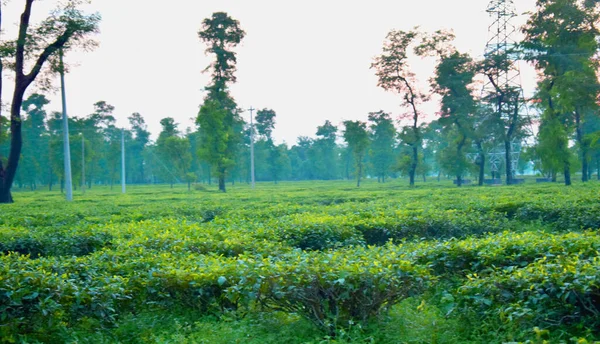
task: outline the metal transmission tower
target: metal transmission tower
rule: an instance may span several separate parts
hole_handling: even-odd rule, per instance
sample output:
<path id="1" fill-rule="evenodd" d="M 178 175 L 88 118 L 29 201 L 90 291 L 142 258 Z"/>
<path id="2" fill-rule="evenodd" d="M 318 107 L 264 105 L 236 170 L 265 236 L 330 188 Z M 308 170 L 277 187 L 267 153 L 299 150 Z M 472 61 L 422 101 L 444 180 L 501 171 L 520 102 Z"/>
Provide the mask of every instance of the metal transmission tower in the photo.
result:
<path id="1" fill-rule="evenodd" d="M 490 68 L 486 73 L 486 79 L 482 91 L 482 99 L 486 100 L 494 108 L 496 116 L 505 123 L 503 136 L 505 142 L 489 151 L 488 156 L 492 171 L 498 174 L 502 161 L 510 163 L 512 174 L 507 180 L 508 184 L 514 176 L 520 157 L 521 149 L 521 142 L 517 132 L 529 118 L 521 82 L 520 72 L 518 64 L 519 55 L 515 38 L 517 29 L 513 22 L 517 14 L 513 0 L 491 0 L 486 10 L 492 19 L 492 22 L 488 29 L 489 39 L 487 43 L 484 56 Z"/>
<path id="2" fill-rule="evenodd" d="M 517 62 L 516 41 L 514 37 L 518 29 L 512 23 L 513 19 L 517 16 L 516 9 L 513 0 L 491 0 L 486 10 L 492 19 L 492 23 L 488 28 L 488 40 L 484 54 L 485 58 L 493 61 L 500 67 L 495 70 L 492 80 L 487 80 L 484 87 L 485 94 L 497 94 L 499 89 L 504 91 L 516 89 L 522 91 L 520 79 L 520 73 Z"/>

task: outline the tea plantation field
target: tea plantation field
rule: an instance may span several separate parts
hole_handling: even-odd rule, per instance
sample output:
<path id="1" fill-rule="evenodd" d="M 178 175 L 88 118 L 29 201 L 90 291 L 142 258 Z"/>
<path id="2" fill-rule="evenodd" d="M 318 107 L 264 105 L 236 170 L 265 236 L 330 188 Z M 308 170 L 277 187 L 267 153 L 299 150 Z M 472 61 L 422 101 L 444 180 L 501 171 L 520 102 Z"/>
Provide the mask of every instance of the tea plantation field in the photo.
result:
<path id="1" fill-rule="evenodd" d="M 246 185 L 231 187 L 227 195 L 208 189 L 192 190 L 152 186 L 129 187 L 127 196 L 105 188 L 95 188 L 68 204 L 57 192 L 16 192 L 14 205 L 2 205 L 0 216 L 0 343 L 395 343 L 591 343 L 600 339 L 600 183 L 593 182 L 566 187 L 561 185 L 538 185 L 456 188 L 444 183 L 423 184 L 411 190 L 398 180 L 386 184 L 366 183 L 359 190 L 349 182 L 316 182 L 261 184 L 253 191 Z"/>

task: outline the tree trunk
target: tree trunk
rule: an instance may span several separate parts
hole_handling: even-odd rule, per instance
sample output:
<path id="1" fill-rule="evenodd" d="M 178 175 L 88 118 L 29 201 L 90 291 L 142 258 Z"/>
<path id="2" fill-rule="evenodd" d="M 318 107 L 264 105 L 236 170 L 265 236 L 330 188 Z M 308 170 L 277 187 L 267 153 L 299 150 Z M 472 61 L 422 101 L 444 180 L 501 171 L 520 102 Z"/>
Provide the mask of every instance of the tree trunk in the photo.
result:
<path id="1" fill-rule="evenodd" d="M 462 154 L 463 156 L 462 150 L 467 138 L 466 135 L 462 135 L 462 140 L 458 143 L 457 148 L 457 157 L 462 160 Z M 460 166 L 460 168 L 457 174 L 457 187 L 461 187 L 462 185 L 462 175 L 463 171 L 462 170 L 462 166 Z M 457 120 L 457 125 L 460 129 L 461 127 L 458 121 Z"/>
<path id="2" fill-rule="evenodd" d="M 557 180 L 557 172 L 553 170 L 551 173 L 551 178 L 552 182 L 556 182 Z"/>
<path id="3" fill-rule="evenodd" d="M 188 181 L 188 191 L 191 191 L 191 183 L 192 182 Z"/>
<path id="4" fill-rule="evenodd" d="M 410 184 L 411 187 L 415 185 L 415 177 L 418 161 L 418 152 L 416 144 L 416 142 L 412 148 L 413 152 L 412 157 L 411 167 L 409 172 Z"/>
<path id="5" fill-rule="evenodd" d="M 588 173 L 587 148 L 588 148 L 585 141 L 584 143 L 581 113 L 580 109 L 576 108 L 575 113 L 576 135 L 576 139 L 579 145 L 580 157 L 582 164 L 582 182 L 588 182 Z"/>
<path id="6" fill-rule="evenodd" d="M 220 191 L 225 193 L 226 191 L 225 178 L 220 176 L 218 181 L 219 185 L 219 191 Z"/>
<path id="7" fill-rule="evenodd" d="M 17 73 L 17 79 L 11 107 L 11 122 L 10 129 L 11 133 L 10 150 L 6 168 L 2 165 L 0 165 L 0 203 L 12 203 L 13 199 L 10 190 L 12 186 L 17 169 L 22 147 L 22 138 L 21 125 L 22 123 L 20 115 L 21 107 L 26 87 L 24 82 L 22 73 Z"/>
<path id="8" fill-rule="evenodd" d="M 350 167 L 350 154 L 348 154 L 348 156 L 346 160 L 346 169 L 345 167 L 346 180 L 350 180 L 349 165 Z"/>
<path id="9" fill-rule="evenodd" d="M 10 189 L 5 190 L 3 185 L 1 186 L 0 187 L 0 203 L 13 203 L 13 199 L 11 194 Z"/>
<path id="10" fill-rule="evenodd" d="M 589 174 L 588 170 L 589 170 L 588 162 L 586 157 L 583 157 L 582 162 L 582 182 L 587 182 L 589 179 Z"/>
<path id="11" fill-rule="evenodd" d="M 11 194 L 10 190 L 10 186 L 8 187 L 4 186 L 6 185 L 4 181 L 5 179 L 5 171 L 3 167 L 1 160 L 0 163 L 0 203 L 13 203 L 12 195 Z"/>
<path id="12" fill-rule="evenodd" d="M 572 184 L 571 181 L 570 164 L 568 160 L 564 162 L 564 172 L 565 184 L 566 186 L 570 186 Z"/>
<path id="13" fill-rule="evenodd" d="M 505 140 L 505 155 L 506 177 L 506 182 L 507 186 L 512 184 L 513 176 L 513 168 L 511 158 L 511 144 L 510 140 Z"/>
<path id="14" fill-rule="evenodd" d="M 357 180 L 357 187 L 360 187 L 361 178 L 362 170 L 362 164 L 360 164 L 358 165 Z"/>
<path id="15" fill-rule="evenodd" d="M 219 191 L 226 193 L 225 175 L 225 171 L 226 172 L 225 168 L 220 167 L 219 170 L 218 179 L 219 187 Z"/>
<path id="16" fill-rule="evenodd" d="M 26 75 L 24 72 L 26 61 L 25 62 L 27 34 L 34 0 L 26 0 L 24 10 L 20 17 L 18 38 L 16 42 L 14 72 L 15 70 L 15 85 L 11 105 L 10 116 L 10 127 L 11 137 L 9 154 L 6 167 L 0 165 L 0 203 L 9 203 L 13 202 L 12 196 L 10 192 L 18 166 L 22 148 L 22 128 L 21 109 L 24 95 L 27 89 L 35 79 L 40 72 L 44 64 L 51 55 L 64 46 L 70 36 L 66 33 L 63 33 L 51 44 L 44 49 L 42 53 L 37 59 L 30 72 Z M 0 92 L 2 87 L 2 81 L 0 81 Z M 0 103 L 4 100 L 0 98 Z"/>
<path id="17" fill-rule="evenodd" d="M 479 172 L 478 183 L 479 187 L 484 185 L 485 171 L 485 156 L 481 142 L 478 142 L 477 144 L 479 159 L 478 163 L 479 167 Z"/>
<path id="18" fill-rule="evenodd" d="M 48 183 L 49 191 L 52 191 L 53 177 L 53 175 L 51 165 L 51 161 L 48 161 Z"/>

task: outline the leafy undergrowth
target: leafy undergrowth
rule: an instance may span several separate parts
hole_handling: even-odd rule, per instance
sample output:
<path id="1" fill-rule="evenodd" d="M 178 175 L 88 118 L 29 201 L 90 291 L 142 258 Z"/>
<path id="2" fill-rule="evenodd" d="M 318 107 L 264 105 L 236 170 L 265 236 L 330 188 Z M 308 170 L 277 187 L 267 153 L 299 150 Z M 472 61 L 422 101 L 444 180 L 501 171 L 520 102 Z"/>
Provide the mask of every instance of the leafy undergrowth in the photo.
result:
<path id="1" fill-rule="evenodd" d="M 436 184 L 410 189 L 394 183 L 382 184 L 368 183 L 356 190 L 341 182 L 264 185 L 253 191 L 242 185 L 225 194 L 154 187 L 131 187 L 125 196 L 99 188 L 68 204 L 57 193 L 16 193 L 17 204 L 3 206 L 0 222 L 0 342 L 149 343 L 520 343 L 584 343 L 599 339 L 600 297 L 600 208 L 598 183 L 567 188 L 556 185 L 452 188 Z"/>
<path id="2" fill-rule="evenodd" d="M 176 314 L 157 311 L 124 316 L 115 330 L 94 332 L 88 323 L 76 329 L 67 337 L 63 338 L 65 342 L 92 343 L 236 343 L 354 343 L 453 343 L 462 342 L 456 329 L 458 324 L 455 319 L 447 319 L 437 307 L 425 304 L 417 298 L 409 298 L 391 309 L 389 313 L 380 317 L 375 325 L 364 327 L 359 324 L 350 325 L 347 329 L 338 332 L 336 338 L 317 332 L 311 324 L 300 316 L 282 312 L 257 312 L 240 319 L 227 313 L 219 318 L 197 314 Z"/>

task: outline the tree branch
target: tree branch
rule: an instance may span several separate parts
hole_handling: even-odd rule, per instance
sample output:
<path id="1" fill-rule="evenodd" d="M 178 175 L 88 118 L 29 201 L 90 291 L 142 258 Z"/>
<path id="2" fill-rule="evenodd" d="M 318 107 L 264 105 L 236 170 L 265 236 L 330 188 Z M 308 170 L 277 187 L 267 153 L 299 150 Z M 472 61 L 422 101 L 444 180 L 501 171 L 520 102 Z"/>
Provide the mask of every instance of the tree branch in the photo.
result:
<path id="1" fill-rule="evenodd" d="M 31 84 L 39 74 L 44 64 L 48 59 L 52 55 L 64 46 L 69 39 L 74 33 L 72 29 L 66 29 L 54 42 L 45 48 L 36 61 L 36 62 L 29 74 L 25 75 L 24 79 L 27 85 Z"/>
<path id="2" fill-rule="evenodd" d="M 16 76 L 18 80 L 20 76 L 23 76 L 24 60 L 25 48 L 27 35 L 27 31 L 29 27 L 29 23 L 31 14 L 32 5 L 34 0 L 26 0 L 25 8 L 22 14 L 20 19 L 19 32 L 17 40 L 16 51 Z"/>

